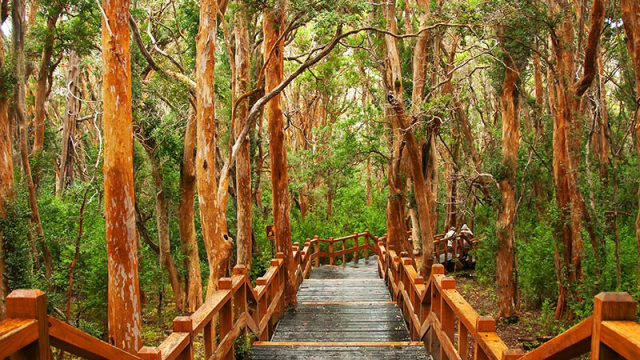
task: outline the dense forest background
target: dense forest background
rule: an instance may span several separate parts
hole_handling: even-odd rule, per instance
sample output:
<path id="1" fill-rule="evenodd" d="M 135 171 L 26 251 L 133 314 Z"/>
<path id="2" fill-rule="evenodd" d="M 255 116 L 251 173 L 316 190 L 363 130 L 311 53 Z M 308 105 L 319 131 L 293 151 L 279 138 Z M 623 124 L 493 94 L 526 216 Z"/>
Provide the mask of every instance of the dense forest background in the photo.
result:
<path id="1" fill-rule="evenodd" d="M 150 0 L 129 3 L 133 137 L 133 169 L 139 281 L 146 337 L 154 337 L 153 325 L 167 321 L 176 313 L 193 311 L 213 285 L 203 231 L 203 188 L 221 195 L 214 206 L 223 211 L 230 263 L 248 263 L 254 278 L 262 274 L 272 256 L 271 242 L 266 239 L 265 226 L 274 223 L 273 204 L 289 203 L 291 240 L 301 242 L 310 236 L 340 236 L 367 229 L 373 234 L 404 234 L 412 226 L 416 254 L 423 253 L 421 238 L 467 224 L 480 239 L 475 275 L 500 298 L 500 313 L 508 317 L 518 310 L 543 309 L 559 319 L 579 319 L 591 314 L 591 297 L 601 291 L 626 291 L 640 298 L 638 208 L 640 129 L 640 27 L 638 3 L 632 0 L 414 1 L 367 1 L 247 0 L 217 2 L 215 41 L 215 119 L 206 130 L 197 128 L 203 78 L 198 76 L 198 34 L 203 28 L 203 5 L 193 0 Z M 0 225 L 5 293 L 18 288 L 46 289 L 51 313 L 102 339 L 107 331 L 108 268 L 103 169 L 104 146 L 101 25 L 104 9 L 92 0 L 3 0 L 0 69 Z M 198 183 L 195 167 L 198 136 L 215 139 L 215 175 L 222 191 Z M 286 187 L 272 185 L 274 135 L 267 117 L 282 110 L 285 158 Z M 288 86 L 265 106 L 261 100 L 286 79 Z M 234 144 L 246 134 L 248 140 L 237 155 Z"/>

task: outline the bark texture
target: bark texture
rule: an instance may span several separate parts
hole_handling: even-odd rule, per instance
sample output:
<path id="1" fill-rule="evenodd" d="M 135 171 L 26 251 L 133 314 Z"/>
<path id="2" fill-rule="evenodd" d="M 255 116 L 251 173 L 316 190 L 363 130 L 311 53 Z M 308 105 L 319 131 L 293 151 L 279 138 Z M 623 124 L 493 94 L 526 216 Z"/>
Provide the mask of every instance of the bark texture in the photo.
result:
<path id="1" fill-rule="evenodd" d="M 247 269 L 251 269 L 252 243 L 252 199 L 251 176 L 250 142 L 247 136 L 238 153 L 236 160 L 237 217 L 237 264 L 245 265 Z M 236 52 L 235 56 L 236 74 L 236 100 L 249 91 L 250 62 L 250 53 L 249 34 L 247 26 L 248 20 L 244 11 L 239 11 L 235 30 Z M 248 100 L 243 100 L 237 107 L 234 125 L 235 137 L 240 136 L 248 114 L 249 108 Z"/>
<path id="2" fill-rule="evenodd" d="M 102 4 L 105 15 L 102 21 L 103 102 L 104 112 L 104 193 L 109 282 L 108 280 L 108 339 L 111 344 L 130 352 L 137 352 L 141 346 L 141 317 L 138 272 L 137 242 L 135 231 L 135 202 L 133 180 L 133 146 L 131 92 L 131 77 L 128 16 L 129 0 L 104 0 Z"/>
<path id="3" fill-rule="evenodd" d="M 198 254 L 198 248 L 194 221 L 195 211 L 194 209 L 196 186 L 195 153 L 196 135 L 196 117 L 194 113 L 189 119 L 186 127 L 183 145 L 183 157 L 179 183 L 180 195 L 178 212 L 179 220 L 178 218 L 180 239 L 184 256 L 184 263 L 187 270 L 186 289 L 186 311 L 193 312 L 202 305 L 202 282 L 200 268 L 200 260 Z"/>
<path id="4" fill-rule="evenodd" d="M 69 58 L 69 64 L 67 72 L 67 85 L 68 93 L 63 118 L 62 147 L 60 161 L 60 169 L 56 187 L 56 193 L 60 194 L 72 183 L 73 177 L 73 162 L 75 151 L 75 145 L 76 123 L 77 115 L 80 109 L 79 94 L 80 93 L 79 82 L 80 66 L 79 59 L 75 51 L 71 51 Z"/>
<path id="5" fill-rule="evenodd" d="M 11 128 L 9 118 L 9 110 L 8 101 L 9 95 L 6 91 L 0 95 L 0 218 L 6 218 L 6 207 L 7 203 L 12 201 L 13 197 L 14 178 L 13 169 L 13 139 L 11 133 Z M 0 320 L 4 319 L 5 315 L 4 296 L 8 289 L 4 275 L 6 267 L 5 268 L 4 256 L 0 256 Z M 0 67 L 4 68 L 5 66 L 3 39 L 0 35 Z M 2 229 L 0 226 L 0 252 L 4 251 L 2 233 Z"/>
<path id="6" fill-rule="evenodd" d="M 498 212 L 498 217 L 496 225 L 496 233 L 498 245 L 496 262 L 498 271 L 497 277 L 499 289 L 499 297 L 498 302 L 499 310 L 498 317 L 509 317 L 515 315 L 516 309 L 516 286 L 514 278 L 514 258 L 515 254 L 514 235 L 514 221 L 516 209 L 515 188 L 518 151 L 520 142 L 519 99 L 518 83 L 519 75 L 516 64 L 510 56 L 505 57 L 505 76 L 500 95 L 500 106 L 502 114 L 502 177 L 499 181 L 499 188 L 501 195 L 501 205 Z"/>
<path id="7" fill-rule="evenodd" d="M 285 265 L 287 272 L 285 284 L 285 302 L 292 305 L 297 303 L 296 295 L 297 291 L 295 274 L 296 268 L 293 260 L 289 208 L 290 210 L 289 187 L 283 116 L 281 105 L 281 96 L 279 92 L 265 105 L 268 124 L 270 165 L 271 165 L 271 180 L 273 192 L 273 213 L 276 241 L 276 251 L 284 253 Z M 284 1 L 278 1 L 273 9 L 263 14 L 264 47 L 265 67 L 265 92 L 270 92 L 284 81 L 284 46 L 283 39 L 279 39 L 281 34 L 285 27 L 285 6 Z M 269 54 L 274 52 L 269 60 Z"/>
<path id="8" fill-rule="evenodd" d="M 216 134 L 214 74 L 217 31 L 217 21 L 218 5 L 215 0 L 207 0 L 200 3 L 200 22 L 198 34 L 196 38 L 196 76 L 197 132 L 196 141 L 197 146 L 196 163 L 197 184 L 202 232 L 210 270 L 207 289 L 207 299 L 211 296 L 217 288 L 217 281 L 227 273 L 229 257 L 232 247 L 226 232 L 226 222 L 220 211 L 217 193 L 216 168 Z"/>

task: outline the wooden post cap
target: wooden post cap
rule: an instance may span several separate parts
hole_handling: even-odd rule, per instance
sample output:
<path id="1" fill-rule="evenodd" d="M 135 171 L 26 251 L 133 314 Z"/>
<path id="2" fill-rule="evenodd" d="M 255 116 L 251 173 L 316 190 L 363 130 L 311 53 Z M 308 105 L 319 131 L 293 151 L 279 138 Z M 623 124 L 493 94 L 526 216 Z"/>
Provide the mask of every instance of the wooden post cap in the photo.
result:
<path id="1" fill-rule="evenodd" d="M 302 256 L 305 256 L 306 255 L 306 251 L 303 250 L 300 252 Z"/>
<path id="2" fill-rule="evenodd" d="M 416 276 L 414 279 L 414 283 L 418 285 L 421 285 L 425 283 L 424 278 L 421 276 Z"/>
<path id="3" fill-rule="evenodd" d="M 276 266 L 276 268 L 279 264 L 279 260 L 275 259 L 272 259 L 271 262 L 270 266 L 271 265 L 272 266 Z"/>
<path id="4" fill-rule="evenodd" d="M 318 235 L 314 235 L 314 239 L 317 239 L 315 240 L 319 239 L 319 236 Z"/>
<path id="5" fill-rule="evenodd" d="M 19 289 L 11 292 L 5 299 L 6 309 L 6 317 L 11 318 L 38 319 L 42 313 L 38 310 L 42 307 L 44 307 L 46 313 L 46 294 L 40 290 L 36 289 Z"/>
<path id="6" fill-rule="evenodd" d="M 594 311 L 599 313 L 601 320 L 605 321 L 608 320 L 635 320 L 635 316 L 637 307 L 637 303 L 632 296 L 625 292 L 603 292 L 595 296 L 594 303 Z"/>
<path id="7" fill-rule="evenodd" d="M 401 262 L 401 258 L 400 257 L 396 255 L 396 256 L 393 257 L 393 262 L 395 263 L 399 263 Z"/>
<path id="8" fill-rule="evenodd" d="M 368 228 L 367 230 L 366 228 L 364 232 L 368 234 L 369 232 Z"/>
<path id="9" fill-rule="evenodd" d="M 230 278 L 224 277 L 226 278 L 220 278 L 218 281 L 218 288 L 222 290 L 228 290 L 232 289 L 232 279 Z"/>
<path id="10" fill-rule="evenodd" d="M 437 275 L 437 274 L 444 275 L 445 273 L 445 269 L 443 265 L 441 264 L 434 264 L 432 267 L 432 274 Z"/>
<path id="11" fill-rule="evenodd" d="M 403 265 L 412 265 L 413 263 L 412 259 L 405 257 L 403 257 L 402 260 Z"/>
<path id="12" fill-rule="evenodd" d="M 443 290 L 446 289 L 455 289 L 456 282 L 454 278 L 448 277 L 446 277 L 441 280 L 441 286 Z"/>
<path id="13" fill-rule="evenodd" d="M 476 328 L 477 332 L 495 332 L 496 328 L 496 322 L 494 318 L 490 316 L 481 316 L 477 318 L 476 324 Z"/>
<path id="14" fill-rule="evenodd" d="M 276 255 L 276 259 L 284 259 L 285 257 L 283 252 L 277 252 Z"/>
<path id="15" fill-rule="evenodd" d="M 502 355 L 501 360 L 516 360 L 521 358 L 521 357 L 525 355 L 524 351 L 521 349 L 504 349 Z"/>
<path id="16" fill-rule="evenodd" d="M 408 257 L 408 252 L 406 251 L 401 251 L 400 253 L 401 257 Z"/>
<path id="17" fill-rule="evenodd" d="M 190 317 L 186 316 L 177 316 L 173 321 L 173 331 L 176 332 L 183 332 L 190 333 L 193 331 L 192 320 Z"/>
<path id="18" fill-rule="evenodd" d="M 239 265 L 234 266 L 233 270 L 233 274 L 236 275 L 246 275 L 247 273 L 247 267 L 244 265 L 241 264 Z"/>
<path id="19" fill-rule="evenodd" d="M 156 347 L 143 347 L 137 353 L 138 357 L 144 360 L 161 360 L 162 358 L 161 350 Z"/>
<path id="20" fill-rule="evenodd" d="M 256 283 L 257 285 L 266 286 L 267 284 L 267 279 L 263 277 L 259 277 L 261 278 L 257 278 Z"/>

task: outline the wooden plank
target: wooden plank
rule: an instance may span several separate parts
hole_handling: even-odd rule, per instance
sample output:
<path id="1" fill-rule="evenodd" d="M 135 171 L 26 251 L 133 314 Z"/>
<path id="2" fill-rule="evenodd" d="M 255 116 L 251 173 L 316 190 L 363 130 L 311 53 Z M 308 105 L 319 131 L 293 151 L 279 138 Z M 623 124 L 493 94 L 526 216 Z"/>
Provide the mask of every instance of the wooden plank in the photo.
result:
<path id="1" fill-rule="evenodd" d="M 307 342 L 309 341 L 295 342 L 261 341 L 257 341 L 252 345 L 257 346 L 312 346 L 335 347 L 377 347 L 400 346 L 417 346 L 422 347 L 425 345 L 421 342 L 410 341 L 398 342 L 360 342 L 356 343 L 352 342 Z"/>
<path id="2" fill-rule="evenodd" d="M 38 339 L 38 322 L 34 319 L 22 319 L 10 318 L 0 322 L 0 360 L 13 354 L 24 347 L 32 343 Z"/>
<path id="3" fill-rule="evenodd" d="M 173 332 L 166 338 L 158 348 L 161 352 L 163 360 L 173 360 L 177 359 L 184 349 L 186 349 L 192 339 L 189 333 L 179 333 Z"/>
<path id="4" fill-rule="evenodd" d="M 231 299 L 232 292 L 229 290 L 218 290 L 195 312 L 191 316 L 193 323 L 193 333 L 197 334 L 204 329 L 205 325 L 211 321 L 214 316 L 222 307 L 225 303 Z"/>
<path id="5" fill-rule="evenodd" d="M 522 360 L 546 359 L 553 360 L 570 359 L 590 351 L 590 340 L 593 321 L 593 317 L 589 317 L 558 336 L 543 344 L 539 347 L 525 355 Z"/>
<path id="6" fill-rule="evenodd" d="M 601 341 L 612 349 L 618 354 L 621 355 L 627 359 L 637 359 L 640 355 L 640 325 L 634 321 L 603 321 L 601 324 Z"/>
<path id="7" fill-rule="evenodd" d="M 49 316 L 48 320 L 49 324 L 49 333 L 51 345 L 74 355 L 87 359 L 110 360 L 139 360 L 140 358 L 116 347 L 91 336 L 53 317 Z"/>

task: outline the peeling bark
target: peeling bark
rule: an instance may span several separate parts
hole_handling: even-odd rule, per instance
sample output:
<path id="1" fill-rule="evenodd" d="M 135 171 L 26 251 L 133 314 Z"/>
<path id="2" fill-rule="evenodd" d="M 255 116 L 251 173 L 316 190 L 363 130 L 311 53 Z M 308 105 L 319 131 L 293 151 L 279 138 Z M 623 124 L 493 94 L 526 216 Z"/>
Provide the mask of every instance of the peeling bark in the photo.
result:
<path id="1" fill-rule="evenodd" d="M 273 195 L 273 213 L 276 241 L 276 251 L 284 253 L 285 265 L 287 273 L 285 284 L 285 298 L 286 304 L 293 305 L 297 304 L 296 294 L 297 292 L 295 272 L 296 268 L 292 255 L 292 243 L 289 213 L 290 203 L 288 189 L 289 187 L 283 116 L 281 106 L 281 95 L 277 94 L 266 105 L 266 115 L 268 123 L 270 165 L 271 163 L 271 179 Z M 265 67 L 265 92 L 271 92 L 284 81 L 284 45 L 283 40 L 278 41 L 281 34 L 285 27 L 285 1 L 278 1 L 273 9 L 263 14 L 264 47 Z M 269 55 L 273 48 L 273 55 L 269 61 Z"/>
<path id="2" fill-rule="evenodd" d="M 129 352 L 136 353 L 141 347 L 141 310 L 138 271 L 137 243 L 135 231 L 135 203 L 133 179 L 133 146 L 131 92 L 131 74 L 128 18 L 129 0 L 104 0 L 102 5 L 105 15 L 102 20 L 102 39 L 104 131 L 104 186 L 105 220 L 109 277 L 108 286 L 108 337 L 110 343 Z"/>
<path id="3" fill-rule="evenodd" d="M 66 101 L 65 112 L 63 118 L 62 147 L 60 161 L 60 170 L 56 186 L 56 194 L 60 195 L 73 181 L 73 162 L 75 151 L 74 141 L 76 132 L 76 121 L 77 115 L 80 109 L 80 103 L 77 98 L 80 92 L 79 85 L 79 78 L 80 68 L 79 59 L 75 51 L 71 51 L 69 58 L 69 66 L 67 72 L 67 88 L 69 92 Z"/>
<path id="4" fill-rule="evenodd" d="M 178 212 L 178 218 L 180 239 L 184 256 L 184 263 L 187 270 L 186 289 L 186 311 L 193 312 L 202 305 L 202 282 L 200 268 L 200 261 L 198 253 L 198 245 L 196 239 L 196 233 L 194 220 L 195 212 L 194 208 L 196 187 L 195 152 L 196 134 L 196 117 L 195 114 L 189 117 L 186 127 L 183 144 L 183 157 L 179 183 L 179 189 L 180 196 Z"/>

